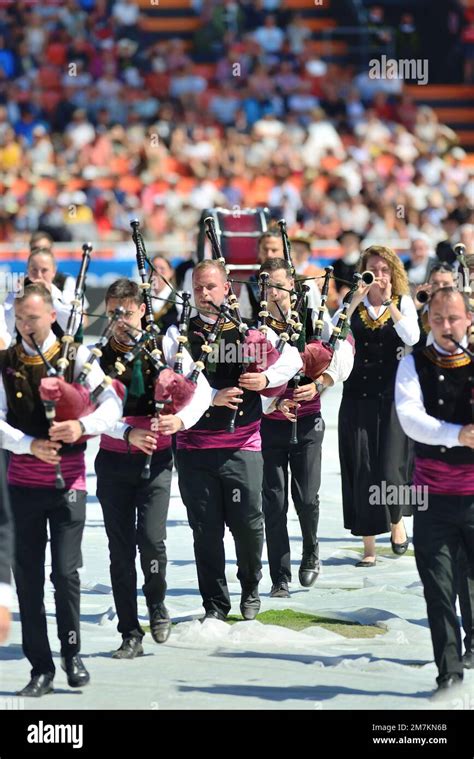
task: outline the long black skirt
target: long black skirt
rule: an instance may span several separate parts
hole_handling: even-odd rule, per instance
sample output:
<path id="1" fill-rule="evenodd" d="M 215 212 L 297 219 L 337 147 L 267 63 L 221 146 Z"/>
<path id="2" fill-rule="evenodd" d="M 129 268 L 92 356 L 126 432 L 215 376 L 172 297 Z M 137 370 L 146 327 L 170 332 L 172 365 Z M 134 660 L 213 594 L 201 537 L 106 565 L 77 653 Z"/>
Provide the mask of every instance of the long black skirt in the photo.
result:
<path id="1" fill-rule="evenodd" d="M 395 524 L 404 516 L 410 516 L 412 512 L 402 488 L 410 483 L 413 463 L 413 443 L 404 433 L 400 425 L 393 400 L 389 398 L 363 399 L 343 396 L 340 408 L 338 425 L 344 522 L 344 526 L 357 536 L 370 536 L 389 532 L 391 523 Z M 398 502 L 392 502 L 399 492 Z"/>

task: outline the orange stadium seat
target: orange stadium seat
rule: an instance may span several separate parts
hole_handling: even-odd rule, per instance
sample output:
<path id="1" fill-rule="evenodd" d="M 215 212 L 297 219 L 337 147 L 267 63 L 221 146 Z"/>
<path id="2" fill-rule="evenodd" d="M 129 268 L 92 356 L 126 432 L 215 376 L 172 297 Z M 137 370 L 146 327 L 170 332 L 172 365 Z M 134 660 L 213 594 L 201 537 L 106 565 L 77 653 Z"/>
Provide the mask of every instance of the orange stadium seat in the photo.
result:
<path id="1" fill-rule="evenodd" d="M 159 33 L 168 32 L 179 36 L 180 33 L 193 32 L 200 27 L 202 21 L 198 18 L 178 17 L 149 16 L 151 17 L 141 17 L 139 25 L 142 30 L 148 32 L 155 32 Z"/>
<path id="2" fill-rule="evenodd" d="M 176 190 L 178 193 L 186 196 L 194 189 L 197 183 L 196 179 L 192 177 L 181 177 L 176 185 Z"/>
<path id="3" fill-rule="evenodd" d="M 143 184 L 140 178 L 136 176 L 129 174 L 125 174 L 127 175 L 121 176 L 118 182 L 118 188 L 124 192 L 131 194 L 138 194 L 142 188 Z"/>
<path id="4" fill-rule="evenodd" d="M 194 74 L 201 76 L 207 80 L 211 80 L 215 76 L 216 68 L 216 64 L 195 64 L 193 67 Z"/>
<path id="5" fill-rule="evenodd" d="M 110 161 L 108 167 L 111 173 L 120 176 L 127 172 L 129 169 L 129 161 L 127 157 L 123 156 L 114 156 Z"/>
<path id="6" fill-rule="evenodd" d="M 12 194 L 17 198 L 21 197 L 29 191 L 30 187 L 30 183 L 24 179 L 19 177 L 15 177 L 13 181 L 10 190 Z"/>
<path id="7" fill-rule="evenodd" d="M 54 179 L 46 178 L 40 178 L 36 184 L 36 189 L 41 192 L 45 195 L 50 198 L 55 197 L 58 191 L 58 187 L 57 183 Z"/>

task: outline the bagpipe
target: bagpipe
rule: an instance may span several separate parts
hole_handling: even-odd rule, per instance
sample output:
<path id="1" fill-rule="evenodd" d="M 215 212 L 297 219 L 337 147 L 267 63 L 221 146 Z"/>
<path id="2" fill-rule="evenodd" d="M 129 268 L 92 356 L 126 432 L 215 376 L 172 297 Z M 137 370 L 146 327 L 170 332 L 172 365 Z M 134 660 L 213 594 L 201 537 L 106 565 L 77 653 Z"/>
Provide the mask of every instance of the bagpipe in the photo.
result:
<path id="1" fill-rule="evenodd" d="M 327 312 L 327 302 L 331 277 L 334 278 L 332 266 L 325 267 L 324 281 L 321 290 L 321 301 L 315 326 L 315 331 L 311 340 L 306 341 L 305 331 L 307 308 L 307 301 L 300 296 L 305 287 L 304 283 L 305 278 L 298 277 L 291 256 L 291 246 L 287 231 L 285 220 L 278 220 L 282 238 L 284 257 L 290 268 L 291 274 L 294 279 L 297 299 L 296 308 L 299 320 L 302 325 L 298 339 L 298 346 L 303 362 L 301 376 L 307 376 L 314 381 L 326 370 L 331 362 L 337 339 L 344 339 L 347 333 L 345 327 L 347 320 L 347 312 L 361 278 L 365 284 L 372 284 L 375 280 L 375 276 L 368 271 L 354 278 L 350 288 L 343 301 L 343 307 L 340 313 L 337 325 L 333 326 L 332 333 L 327 343 L 322 341 L 322 335 L 324 323 L 324 316 Z"/>
<path id="2" fill-rule="evenodd" d="M 157 372 L 154 387 L 154 395 L 155 413 L 152 429 L 156 426 L 161 415 L 176 414 L 190 402 L 195 392 L 199 374 L 202 369 L 196 365 L 190 377 L 185 377 L 183 371 L 184 350 L 188 340 L 188 333 L 191 310 L 190 302 L 191 294 L 187 292 L 179 294 L 164 277 L 155 270 L 147 255 L 143 237 L 140 231 L 139 221 L 136 219 L 131 222 L 133 240 L 135 245 L 137 263 L 141 284 L 142 295 L 145 306 L 145 318 L 146 322 L 145 339 L 147 334 L 151 340 L 153 348 L 150 355 Z M 169 367 L 163 362 L 155 334 L 157 330 L 154 321 L 151 290 L 151 277 L 154 271 L 157 277 L 161 277 L 164 281 L 182 301 L 182 310 L 178 330 L 178 347 L 173 368 Z M 152 455 L 148 454 L 146 458 L 141 477 L 148 480 L 150 476 Z M 150 267 L 150 278 L 147 278 L 147 262 Z"/>
<path id="3" fill-rule="evenodd" d="M 345 339 L 348 332 L 347 313 L 353 297 L 358 288 L 359 282 L 362 278 L 361 274 L 354 274 L 353 282 L 343 301 L 343 306 L 339 314 L 337 324 L 333 326 L 331 335 L 326 343 L 322 341 L 322 335 L 324 323 L 324 315 L 327 310 L 326 304 L 328 295 L 330 279 L 333 275 L 333 267 L 329 266 L 325 268 L 325 275 L 321 295 L 321 300 L 313 338 L 306 343 L 300 353 L 304 367 L 293 378 L 294 388 L 297 389 L 303 377 L 307 377 L 314 381 L 327 369 L 331 362 L 337 341 Z M 280 336 L 280 340 L 287 341 L 298 334 L 297 321 L 301 322 L 301 311 L 306 319 L 304 284 L 300 284 L 299 289 L 292 292 L 293 302 L 289 327 Z M 297 406 L 295 406 L 291 435 L 290 444 L 297 444 Z"/>
<path id="4" fill-rule="evenodd" d="M 71 360 L 76 357 L 72 353 L 77 317 L 81 313 L 85 287 L 85 280 L 92 250 L 91 243 L 85 243 L 82 247 L 83 252 L 80 269 L 75 284 L 74 298 L 71 303 L 71 309 L 66 330 L 61 339 L 62 350 L 55 369 L 48 361 L 42 353 L 33 336 L 31 336 L 32 341 L 46 368 L 47 376 L 40 381 L 39 392 L 44 408 L 50 428 L 54 421 L 67 421 L 72 419 L 76 420 L 92 412 L 94 408 L 89 392 L 82 383 L 74 382 L 69 383 L 65 381 L 65 374 Z M 63 489 L 65 485 L 59 464 L 56 464 L 56 489 Z M 86 438 L 81 438 L 77 441 L 80 445 Z"/>
<path id="5" fill-rule="evenodd" d="M 470 271 L 466 259 L 466 247 L 461 243 L 454 245 L 454 252 L 459 265 L 459 272 L 462 279 L 461 292 L 467 296 L 471 318 L 471 325 L 468 334 L 468 348 L 463 346 L 451 337 L 451 339 L 456 345 L 459 348 L 474 362 L 474 300 L 471 296 L 473 295 L 470 279 Z M 474 421 L 474 384 L 472 391 L 473 397 L 471 403 L 472 407 L 473 423 Z"/>
<path id="6" fill-rule="evenodd" d="M 243 338 L 241 346 L 241 358 L 242 374 L 248 372 L 262 373 L 278 360 L 281 352 L 276 349 L 267 337 L 268 328 L 266 321 L 268 314 L 266 292 L 268 277 L 259 280 L 261 294 L 260 301 L 259 323 L 257 329 L 249 327 L 243 320 L 241 315 L 238 301 L 233 288 L 233 282 L 229 275 L 229 269 L 223 256 L 216 231 L 214 218 L 210 216 L 204 219 L 206 233 L 211 245 L 212 259 L 224 266 L 229 285 L 229 293 L 227 297 L 227 305 L 222 305 L 219 310 L 221 314 L 234 324 Z M 267 397 L 272 397 L 281 393 L 286 388 L 286 384 L 275 388 L 264 388 L 260 393 Z M 235 424 L 237 416 L 237 408 L 232 413 L 227 429 L 231 433 L 235 432 Z"/>

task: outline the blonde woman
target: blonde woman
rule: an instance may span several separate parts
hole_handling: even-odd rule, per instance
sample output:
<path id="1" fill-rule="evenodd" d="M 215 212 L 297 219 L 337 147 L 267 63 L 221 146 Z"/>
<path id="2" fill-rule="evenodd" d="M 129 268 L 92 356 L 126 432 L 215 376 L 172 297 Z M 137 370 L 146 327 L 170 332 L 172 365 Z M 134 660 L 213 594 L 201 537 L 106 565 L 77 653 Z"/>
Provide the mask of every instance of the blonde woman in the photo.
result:
<path id="1" fill-rule="evenodd" d="M 371 246 L 362 254 L 358 271 L 372 271 L 375 280 L 369 285 L 361 284 L 351 303 L 349 313 L 355 344 L 355 357 L 353 370 L 345 383 L 339 415 L 339 447 L 345 527 L 355 535 L 363 537 L 364 557 L 356 566 L 371 567 L 376 565 L 375 536 L 390 531 L 392 549 L 397 555 L 407 551 L 408 541 L 402 517 L 411 513 L 403 507 L 403 486 L 409 483 L 411 464 L 411 444 L 401 429 L 394 407 L 394 390 L 397 367 L 408 346 L 412 346 L 420 339 L 416 309 L 410 297 L 407 276 L 400 259 L 389 247 Z"/>

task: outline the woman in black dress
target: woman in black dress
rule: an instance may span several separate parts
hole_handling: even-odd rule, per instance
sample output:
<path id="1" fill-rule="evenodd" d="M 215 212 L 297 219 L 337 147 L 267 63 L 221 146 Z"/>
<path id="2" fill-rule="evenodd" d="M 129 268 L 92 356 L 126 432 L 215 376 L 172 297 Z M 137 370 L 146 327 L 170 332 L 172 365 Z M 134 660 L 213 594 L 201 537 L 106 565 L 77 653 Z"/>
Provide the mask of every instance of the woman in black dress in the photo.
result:
<path id="1" fill-rule="evenodd" d="M 408 543 L 402 517 L 412 511 L 403 504 L 407 499 L 402 496 L 394 498 L 394 493 L 403 494 L 403 487 L 410 482 L 411 466 L 411 444 L 400 427 L 394 405 L 394 386 L 398 363 L 409 346 L 413 346 L 420 339 L 416 309 L 410 296 L 407 276 L 401 261 L 389 247 L 371 246 L 362 255 L 358 271 L 372 271 L 376 280 L 370 285 L 361 284 L 353 299 L 348 313 L 355 342 L 355 357 L 353 370 L 345 383 L 339 415 L 339 450 L 341 466 L 344 524 L 355 535 L 364 537 L 364 557 L 356 566 L 374 566 L 376 562 L 375 549 L 375 536 L 390 531 L 393 552 L 399 554 L 406 552 Z"/>

